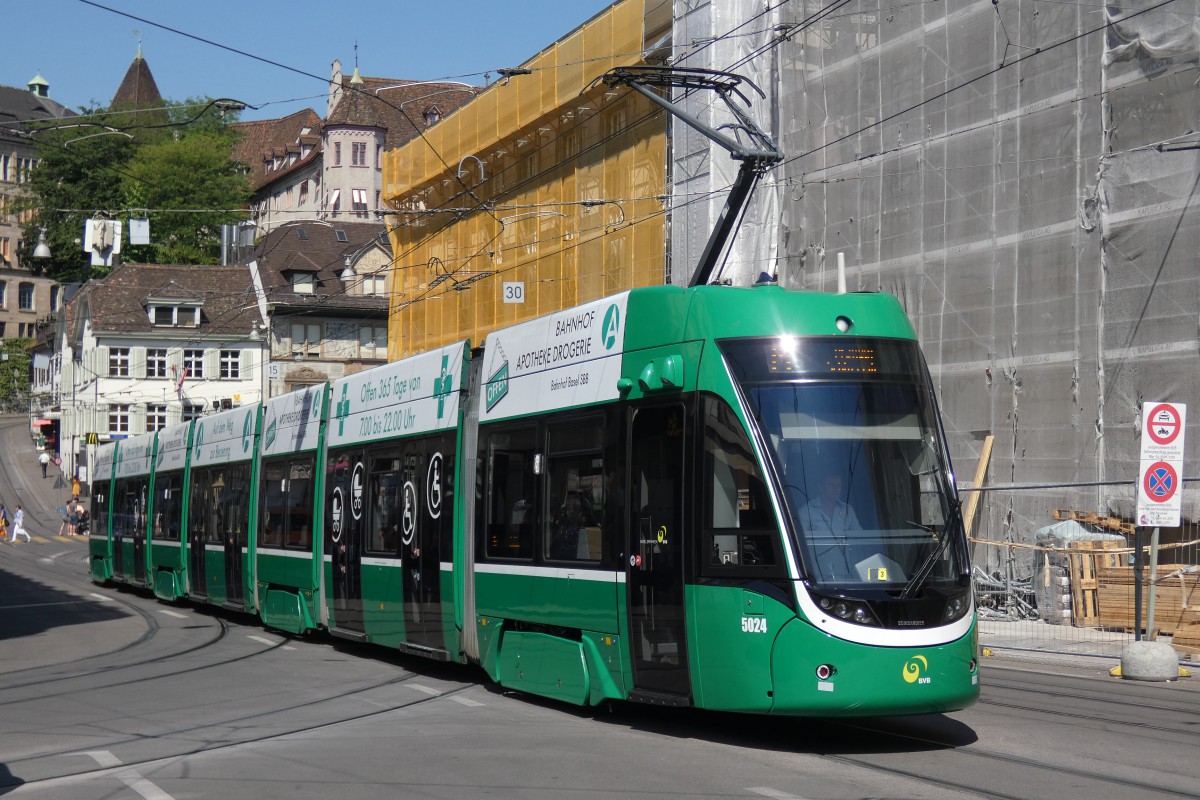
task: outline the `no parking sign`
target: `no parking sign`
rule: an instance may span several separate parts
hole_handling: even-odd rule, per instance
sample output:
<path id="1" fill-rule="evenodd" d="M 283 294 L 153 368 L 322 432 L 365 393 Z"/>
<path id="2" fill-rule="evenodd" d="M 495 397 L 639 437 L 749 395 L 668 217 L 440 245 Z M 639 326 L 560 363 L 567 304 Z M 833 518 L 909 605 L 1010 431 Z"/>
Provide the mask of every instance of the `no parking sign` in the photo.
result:
<path id="1" fill-rule="evenodd" d="M 1180 525 L 1182 498 L 1182 486 L 1185 420 L 1186 406 L 1180 403 L 1147 402 L 1142 406 L 1145 411 L 1141 433 L 1140 479 L 1138 485 L 1137 518 L 1138 525 L 1146 527 L 1176 527 Z"/>

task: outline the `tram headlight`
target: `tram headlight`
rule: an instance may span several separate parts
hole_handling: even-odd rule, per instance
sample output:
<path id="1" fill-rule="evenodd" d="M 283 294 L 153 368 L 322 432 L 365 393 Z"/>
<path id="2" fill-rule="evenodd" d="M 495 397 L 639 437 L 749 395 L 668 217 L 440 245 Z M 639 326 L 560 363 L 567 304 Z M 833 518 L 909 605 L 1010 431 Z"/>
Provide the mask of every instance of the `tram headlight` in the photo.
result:
<path id="1" fill-rule="evenodd" d="M 952 622 L 961 618 L 967 613 L 970 608 L 970 594 L 966 592 L 947 598 L 943 619 L 944 623 Z"/>
<path id="2" fill-rule="evenodd" d="M 879 624 L 867 603 L 846 598 L 826 596 L 810 590 L 811 595 L 819 608 L 837 619 L 862 625 L 875 626 Z"/>

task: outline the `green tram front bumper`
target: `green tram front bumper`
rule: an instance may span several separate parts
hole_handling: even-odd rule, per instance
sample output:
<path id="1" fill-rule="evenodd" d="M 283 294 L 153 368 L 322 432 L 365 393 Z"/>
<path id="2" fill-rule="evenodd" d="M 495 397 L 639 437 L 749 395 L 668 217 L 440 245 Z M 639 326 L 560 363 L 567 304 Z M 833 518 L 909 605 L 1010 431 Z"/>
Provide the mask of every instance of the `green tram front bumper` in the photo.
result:
<path id="1" fill-rule="evenodd" d="M 964 708 L 975 702 L 979 695 L 978 630 L 974 624 L 968 633 L 956 641 L 934 646 L 888 647 L 848 642 L 821 632 L 802 619 L 795 618 L 785 624 L 773 644 L 771 661 L 773 692 L 770 713 L 781 715 L 822 716 L 878 716 L 948 712 Z M 830 668 L 831 675 L 824 679 L 817 676 L 822 665 Z"/>

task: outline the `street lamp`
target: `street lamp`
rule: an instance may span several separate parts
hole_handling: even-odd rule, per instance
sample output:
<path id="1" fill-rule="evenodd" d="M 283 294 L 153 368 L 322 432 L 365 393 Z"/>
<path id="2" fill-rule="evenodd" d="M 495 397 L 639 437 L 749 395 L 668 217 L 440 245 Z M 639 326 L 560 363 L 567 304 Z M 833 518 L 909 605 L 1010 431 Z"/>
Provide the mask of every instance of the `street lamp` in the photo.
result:
<path id="1" fill-rule="evenodd" d="M 32 253 L 32 258 L 40 260 L 45 260 L 51 258 L 51 252 L 46 239 L 46 232 L 44 227 L 39 229 L 38 241 Z"/>

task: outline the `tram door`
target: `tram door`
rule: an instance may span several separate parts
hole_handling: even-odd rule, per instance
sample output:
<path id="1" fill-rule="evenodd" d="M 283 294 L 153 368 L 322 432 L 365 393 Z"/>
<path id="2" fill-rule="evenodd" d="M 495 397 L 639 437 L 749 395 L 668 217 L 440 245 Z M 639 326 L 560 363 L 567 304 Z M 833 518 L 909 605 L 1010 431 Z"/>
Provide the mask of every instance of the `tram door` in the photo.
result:
<path id="1" fill-rule="evenodd" d="M 207 472 L 198 471 L 193 473 L 189 503 L 189 522 L 187 528 L 188 568 L 189 582 L 188 593 L 189 597 L 204 599 L 208 596 L 205 547 L 207 534 L 206 511 L 209 503 L 207 481 Z"/>
<path id="2" fill-rule="evenodd" d="M 146 552 L 147 522 L 148 478 L 136 484 L 138 493 L 133 503 L 133 528 L 132 532 L 134 557 L 133 578 L 135 582 L 146 583 Z"/>
<path id="3" fill-rule="evenodd" d="M 688 698 L 690 690 L 685 621 L 683 509 L 685 501 L 685 429 L 687 418 L 683 404 L 672 404 L 634 409 L 628 429 L 630 542 L 626 557 L 630 647 L 635 690 Z"/>
<path id="4" fill-rule="evenodd" d="M 404 619 L 407 641 L 415 645 L 436 650 L 445 650 L 443 613 L 440 588 L 441 578 L 440 566 L 444 539 L 449 555 L 449 539 L 453 513 L 449 476 L 453 467 L 453 439 L 449 435 L 423 441 L 413 441 L 406 450 L 401 480 L 400 549 L 403 573 Z"/>
<path id="5" fill-rule="evenodd" d="M 331 557 L 331 588 L 333 627 L 340 630 L 360 633 L 364 632 L 361 574 L 361 557 L 365 524 L 366 498 L 366 467 L 364 453 L 360 450 L 330 453 L 328 474 L 324 552 Z"/>
<path id="6" fill-rule="evenodd" d="M 215 508 L 221 522 L 220 528 L 224 547 L 226 602 L 241 606 L 244 602 L 244 560 L 243 547 L 247 546 L 247 536 L 249 484 L 249 465 L 242 464 L 216 471 L 213 491 L 217 495 Z"/>

